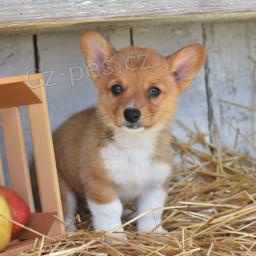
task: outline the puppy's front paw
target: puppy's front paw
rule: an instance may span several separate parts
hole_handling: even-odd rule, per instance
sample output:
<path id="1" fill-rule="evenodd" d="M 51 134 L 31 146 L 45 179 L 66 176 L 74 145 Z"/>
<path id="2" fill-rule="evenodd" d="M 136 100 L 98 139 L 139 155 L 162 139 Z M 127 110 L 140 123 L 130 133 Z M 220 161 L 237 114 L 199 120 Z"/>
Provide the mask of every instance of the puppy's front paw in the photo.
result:
<path id="1" fill-rule="evenodd" d="M 164 228 L 161 226 L 158 227 L 152 230 L 153 232 L 158 233 L 165 234 L 169 232 Z"/>
<path id="2" fill-rule="evenodd" d="M 162 225 L 157 226 L 157 224 L 152 221 L 146 220 L 141 219 L 137 224 L 137 228 L 139 232 L 143 232 L 143 233 L 147 232 L 162 233 L 167 233 L 168 231 L 163 228 Z"/>
<path id="3" fill-rule="evenodd" d="M 126 234 L 123 232 L 116 232 L 112 233 L 106 233 L 103 240 L 109 244 L 114 245 L 118 245 L 123 244 L 128 240 Z"/>

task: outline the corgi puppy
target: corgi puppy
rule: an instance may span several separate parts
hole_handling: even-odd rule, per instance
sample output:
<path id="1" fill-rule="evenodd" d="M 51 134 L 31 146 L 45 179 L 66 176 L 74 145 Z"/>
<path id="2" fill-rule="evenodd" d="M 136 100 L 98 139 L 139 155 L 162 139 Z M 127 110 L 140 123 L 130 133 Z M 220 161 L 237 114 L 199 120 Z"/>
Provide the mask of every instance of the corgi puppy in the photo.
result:
<path id="1" fill-rule="evenodd" d="M 173 164 L 170 147 L 171 138 L 169 128 L 169 124 L 176 110 L 180 94 L 190 85 L 196 74 L 205 62 L 206 50 L 202 45 L 197 44 L 188 46 L 168 57 L 164 57 L 154 50 L 145 48 L 129 47 L 116 51 L 107 40 L 98 33 L 93 31 L 86 31 L 81 34 L 81 49 L 87 63 L 86 70 L 93 80 L 98 91 L 99 102 L 97 107 L 90 108 L 74 115 L 68 120 L 55 132 L 53 137 L 64 213 L 67 222 L 73 219 L 76 209 L 76 194 L 83 196 L 86 200 L 91 213 L 94 230 L 99 231 L 103 230 L 108 231 L 115 230 L 119 235 L 124 232 L 121 221 L 124 203 L 133 200 L 137 206 L 137 215 L 148 211 L 148 213 L 137 221 L 137 231 L 142 232 L 166 232 L 161 225 L 162 207 L 164 206 Z M 155 207 L 155 211 L 149 211 Z"/>

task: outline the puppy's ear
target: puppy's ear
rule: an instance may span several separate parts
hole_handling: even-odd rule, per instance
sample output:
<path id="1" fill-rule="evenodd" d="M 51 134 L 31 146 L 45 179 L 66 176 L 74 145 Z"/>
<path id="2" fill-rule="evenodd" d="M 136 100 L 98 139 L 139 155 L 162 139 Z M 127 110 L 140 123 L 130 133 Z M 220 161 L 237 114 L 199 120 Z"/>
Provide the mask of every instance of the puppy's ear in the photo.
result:
<path id="1" fill-rule="evenodd" d="M 97 64 L 94 66 L 97 66 L 100 73 L 103 71 L 104 67 L 104 62 L 108 60 L 114 53 L 115 51 L 113 47 L 111 45 L 105 38 L 95 31 L 86 30 L 81 33 L 80 44 L 81 49 L 83 54 L 84 54 L 87 64 Z"/>
<path id="2" fill-rule="evenodd" d="M 200 69 L 204 63 L 206 58 L 206 51 L 205 47 L 199 44 L 194 44 L 196 45 L 191 45 L 181 49 L 174 54 L 169 57 L 167 57 L 167 61 L 169 65 L 171 73 L 175 80 L 180 92 L 183 92 L 190 85 L 196 74 Z"/>

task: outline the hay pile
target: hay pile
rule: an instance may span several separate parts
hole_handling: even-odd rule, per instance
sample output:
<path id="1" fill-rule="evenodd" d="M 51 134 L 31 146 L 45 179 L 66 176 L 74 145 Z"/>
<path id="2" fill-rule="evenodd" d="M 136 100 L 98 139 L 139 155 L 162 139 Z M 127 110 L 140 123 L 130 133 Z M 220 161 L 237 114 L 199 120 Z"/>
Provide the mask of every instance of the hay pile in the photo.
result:
<path id="1" fill-rule="evenodd" d="M 229 255 L 256 255 L 256 160 L 246 155 L 242 155 L 228 150 L 220 149 L 206 142 L 204 134 L 198 133 L 187 143 L 175 139 L 172 146 L 175 152 L 180 155 L 182 160 L 179 167 L 175 171 L 172 179 L 163 219 L 163 226 L 170 232 L 166 234 L 137 234 L 135 230 L 135 218 L 124 224 L 129 240 L 116 246 L 103 242 L 101 238 L 104 234 L 97 234 L 90 231 L 81 231 L 75 234 L 58 238 L 54 242 L 48 243 L 46 238 L 36 249 L 19 254 L 22 255 L 49 255 L 53 256 L 62 255 L 135 255 L 157 255 L 161 256 L 184 255 L 222 256 Z"/>

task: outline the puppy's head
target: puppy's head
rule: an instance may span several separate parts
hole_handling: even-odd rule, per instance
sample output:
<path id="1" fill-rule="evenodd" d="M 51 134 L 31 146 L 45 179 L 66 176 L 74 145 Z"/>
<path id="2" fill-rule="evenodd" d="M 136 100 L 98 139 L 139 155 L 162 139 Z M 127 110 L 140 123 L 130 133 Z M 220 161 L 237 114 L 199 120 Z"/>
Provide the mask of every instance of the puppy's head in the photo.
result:
<path id="1" fill-rule="evenodd" d="M 196 74 L 204 63 L 206 55 L 206 49 L 200 44 L 191 45 L 182 49 L 168 57 L 164 57 L 152 49 L 131 47 L 126 48 L 116 51 L 109 43 L 109 42 L 98 33 L 93 31 L 84 31 L 81 36 L 81 49 L 86 58 L 87 64 L 86 70 L 95 83 L 99 93 L 99 110 L 109 125 L 130 131 L 142 131 L 169 122 L 175 112 L 178 101 L 179 95 L 190 85 Z"/>

